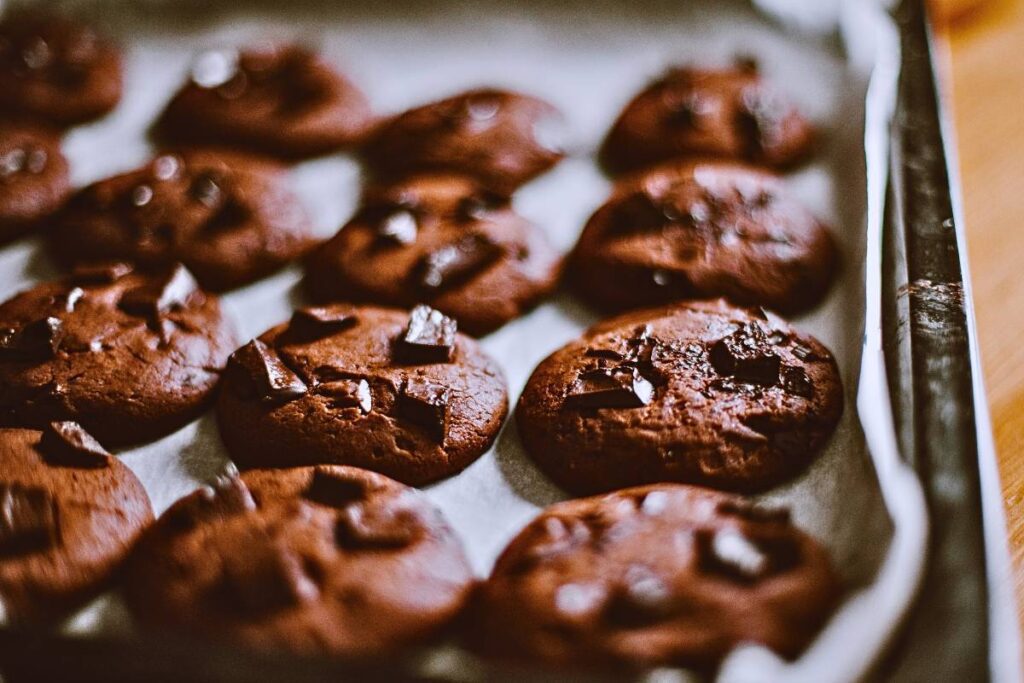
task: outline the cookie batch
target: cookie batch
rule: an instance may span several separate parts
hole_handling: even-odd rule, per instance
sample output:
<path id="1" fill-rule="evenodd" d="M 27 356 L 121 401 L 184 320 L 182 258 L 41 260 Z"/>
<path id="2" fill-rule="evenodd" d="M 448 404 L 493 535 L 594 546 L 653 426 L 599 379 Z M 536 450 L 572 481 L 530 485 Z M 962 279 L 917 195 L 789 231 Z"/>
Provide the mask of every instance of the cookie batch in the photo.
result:
<path id="1" fill-rule="evenodd" d="M 747 498 L 801 476 L 825 447 L 843 414 L 843 382 L 830 350 L 777 315 L 810 311 L 825 298 L 841 258 L 830 229 L 796 199 L 779 172 L 813 155 L 814 126 L 747 58 L 728 67 L 680 66 L 659 77 L 628 103 L 595 154 L 615 183 L 568 255 L 553 248 L 545 227 L 516 213 L 514 193 L 564 159 L 569 121 L 552 105 L 527 93 L 482 86 L 391 114 L 376 111 L 354 81 L 311 49 L 297 44 L 227 46 L 199 54 L 152 127 L 157 153 L 139 168 L 74 189 L 60 145 L 63 130 L 114 110 L 122 94 L 121 48 L 89 27 L 64 17 L 18 11 L 0 26 L 0 240 L 36 233 L 64 275 L 8 297 L 0 311 L 0 604 L 12 624 L 38 628 L 58 623 L 105 589 L 119 589 L 139 629 L 209 638 L 255 649 L 355 658 L 380 657 L 449 637 L 483 657 L 568 669 L 684 667 L 711 673 L 738 644 L 756 642 L 791 660 L 802 654 L 843 598 L 843 587 L 824 547 L 793 523 L 787 512 Z M 459 537 L 418 488 L 456 475 L 490 450 L 509 415 L 509 388 L 502 365 L 477 341 L 525 315 L 562 287 L 608 317 L 539 363 L 514 409 L 519 441 L 540 471 L 573 498 L 542 511 L 504 550 L 487 580 L 475 577 Z M 176 502 L 155 522 L 146 492 L 130 470 L 108 451 L 162 439 L 211 409 L 235 470 Z M 290 163 L 340 151 L 355 154 L 365 169 L 362 202 L 333 238 L 318 240 L 306 207 L 289 188 Z M 303 267 L 301 298 L 290 318 L 252 339 L 239 339 L 217 295 L 258 281 L 292 264 Z"/>

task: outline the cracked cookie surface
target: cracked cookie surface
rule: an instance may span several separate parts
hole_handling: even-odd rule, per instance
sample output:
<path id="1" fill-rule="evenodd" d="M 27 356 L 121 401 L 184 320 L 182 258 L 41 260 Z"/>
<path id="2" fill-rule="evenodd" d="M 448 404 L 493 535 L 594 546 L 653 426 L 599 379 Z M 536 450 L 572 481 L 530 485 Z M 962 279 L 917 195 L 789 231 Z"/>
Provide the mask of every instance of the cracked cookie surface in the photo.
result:
<path id="1" fill-rule="evenodd" d="M 289 323 L 273 328 L 232 354 L 217 407 L 219 430 L 232 458 L 241 467 L 284 467 L 320 464 L 352 465 L 377 471 L 410 485 L 422 485 L 461 471 L 490 447 L 508 411 L 506 381 L 500 367 L 471 339 L 456 332 L 455 321 L 428 307 L 420 305 L 411 312 L 336 304 L 296 311 Z"/>
<path id="2" fill-rule="evenodd" d="M 460 611 L 472 587 L 472 574 L 461 544 L 438 510 L 422 494 L 381 475 L 351 467 L 323 466 L 278 470 L 254 470 L 201 489 L 172 506 L 146 534 L 125 570 L 126 602 L 144 627 L 203 635 L 259 649 L 357 657 L 378 656 L 433 637 Z"/>
<path id="3" fill-rule="evenodd" d="M 589 494 L 628 486 L 667 481 L 703 484 L 724 490 L 762 491 L 797 475 L 817 456 L 838 423 L 844 402 L 837 365 L 828 349 L 812 337 L 799 333 L 775 316 L 718 301 L 690 303 L 635 312 L 600 323 L 540 363 L 525 386 L 515 415 L 526 452 L 553 481 L 572 494 Z"/>
<path id="4" fill-rule="evenodd" d="M 476 336 L 487 334 L 527 311 L 556 287 L 560 260 L 541 229 L 515 213 L 507 199 L 483 190 L 474 182 L 451 175 L 422 176 L 389 187 L 370 189 L 360 211 L 339 233 L 312 253 L 307 261 L 306 285 L 315 299 L 323 301 L 340 300 L 406 307 L 423 302 L 457 319 L 461 329 Z"/>
<path id="5" fill-rule="evenodd" d="M 148 441 L 171 432 L 197 417 L 209 404 L 226 360 L 237 342 L 222 314 L 217 298 L 200 290 L 186 269 L 179 266 L 152 274 L 134 271 L 124 263 L 78 269 L 63 279 L 37 285 L 0 304 L 0 419 L 9 424 L 44 424 L 52 420 L 76 420 L 106 446 L 112 447 Z"/>
<path id="6" fill-rule="evenodd" d="M 796 658 L 815 636 L 837 604 L 842 590 L 824 548 L 790 523 L 787 510 L 760 506 L 739 498 L 689 486 L 665 484 L 619 491 L 608 495 L 559 503 L 546 509 L 513 540 L 499 558 L 489 580 L 481 588 L 470 625 L 470 638 L 484 653 L 559 666 L 596 669 L 683 666 L 711 672 L 736 645 L 758 642 L 786 658 Z"/>
<path id="7" fill-rule="evenodd" d="M 76 423 L 64 421 L 46 425 L 42 430 L 0 427 L 0 600 L 10 623 L 49 624 L 65 616 L 101 592 L 128 553 L 140 532 L 152 521 L 151 501 L 131 470 L 109 454 Z"/>
<path id="8" fill-rule="evenodd" d="M 57 260 L 66 265 L 124 259 L 150 268 L 180 262 L 190 269 L 203 287 L 215 292 L 231 289 L 269 275 L 307 251 L 315 242 L 310 221 L 296 196 L 286 189 L 275 165 L 236 154 L 207 151 L 190 151 L 160 155 L 143 168 L 96 182 L 76 192 L 55 218 L 48 245 Z"/>
<path id="9" fill-rule="evenodd" d="M 568 280 L 579 295 L 600 308 L 614 311 L 662 304 L 692 298 L 725 297 L 740 305 L 762 305 L 786 314 L 806 310 L 823 299 L 837 271 L 837 250 L 829 230 L 793 197 L 779 176 L 742 165 L 720 162 L 676 162 L 626 180 L 617 186 L 611 198 L 592 215 L 568 261 Z"/>

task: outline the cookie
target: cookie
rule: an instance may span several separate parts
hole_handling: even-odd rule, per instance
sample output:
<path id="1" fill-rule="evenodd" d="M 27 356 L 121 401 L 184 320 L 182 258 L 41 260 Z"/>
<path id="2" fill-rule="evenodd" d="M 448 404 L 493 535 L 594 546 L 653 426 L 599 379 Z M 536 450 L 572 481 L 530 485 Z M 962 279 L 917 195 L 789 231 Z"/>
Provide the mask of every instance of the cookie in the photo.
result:
<path id="1" fill-rule="evenodd" d="M 258 470 L 205 487 L 172 506 L 143 538 L 125 571 L 125 600 L 142 627 L 230 641 L 250 648 L 351 657 L 380 656 L 433 637 L 460 611 L 471 589 L 472 574 L 460 543 L 437 509 L 422 494 L 378 474 L 350 467 L 323 466 L 282 470 Z"/>
<path id="2" fill-rule="evenodd" d="M 153 274 L 133 272 L 124 263 L 81 269 L 61 280 L 39 284 L 0 304 L 0 421 L 15 425 L 41 425 L 56 420 L 76 420 L 107 447 L 139 443 L 168 434 L 200 415 L 212 400 L 222 369 L 236 343 L 215 297 L 200 291 L 186 269 L 179 267 Z"/>
<path id="3" fill-rule="evenodd" d="M 490 448 L 507 413 L 506 381 L 500 367 L 471 339 L 457 333 L 455 321 L 423 305 L 409 313 L 390 309 L 336 305 L 297 310 L 288 324 L 278 325 L 232 354 L 216 408 L 221 435 L 234 462 L 245 468 L 330 464 L 353 465 L 370 469 L 411 485 L 422 485 L 459 472 Z"/>
<path id="4" fill-rule="evenodd" d="M 16 238 L 39 226 L 41 219 L 48 217 L 60 207 L 69 192 L 68 164 L 60 149 L 60 137 L 52 130 L 34 125 L 0 120 L 0 243 Z"/>
<path id="5" fill-rule="evenodd" d="M 78 191 L 54 218 L 48 244 L 55 259 L 64 265 L 114 260 L 134 262 L 147 267 L 165 267 L 177 262 L 185 263 L 204 288 L 215 292 L 231 289 L 267 276 L 308 251 L 315 243 L 311 223 L 297 197 L 285 187 L 277 166 L 234 154 L 206 151 L 190 151 L 177 154 L 162 154 L 140 169 L 96 182 Z"/>
<path id="6" fill-rule="evenodd" d="M 614 124 L 600 151 L 601 162 L 614 173 L 637 169 L 680 157 L 722 157 L 778 168 L 789 167 L 805 159 L 813 146 L 814 132 L 811 124 L 785 95 L 760 75 L 755 62 L 746 60 L 732 68 L 716 69 L 693 67 L 673 68 L 646 88 L 629 103 Z"/>
<path id="7" fill-rule="evenodd" d="M 685 299 L 725 297 L 740 305 L 761 305 L 785 313 L 803 312 L 823 300 L 837 269 L 837 251 L 829 230 L 793 197 L 779 177 L 750 167 L 724 162 L 675 162 L 619 184 L 609 201 L 590 218 L 569 261 L 569 282 L 580 296 L 602 309 L 613 311 L 664 304 Z"/>
<path id="8" fill-rule="evenodd" d="M 613 670 L 668 666 L 711 672 L 732 649 L 743 643 L 758 643 L 789 659 L 797 657 L 812 641 L 838 603 L 842 588 L 823 547 L 791 524 L 786 509 L 774 509 L 696 487 L 666 484 L 625 490 L 602 496 L 559 503 L 547 509 L 515 538 L 499 558 L 491 576 L 480 591 L 471 637 L 479 648 L 490 654 L 562 667 Z"/>
<path id="9" fill-rule="evenodd" d="M 561 260 L 539 228 L 515 213 L 506 199 L 477 187 L 473 182 L 454 176 L 435 175 L 421 177 L 368 193 L 364 206 L 334 238 L 322 245 L 308 258 L 306 283 L 313 298 L 320 301 L 355 301 L 408 308 L 422 301 L 457 319 L 462 330 L 477 336 L 487 334 L 524 313 L 556 288 Z"/>
<path id="10" fill-rule="evenodd" d="M 526 95 L 490 88 L 482 88 L 469 91 L 407 111 L 382 124 L 364 146 L 363 155 L 368 168 L 379 179 L 392 180 L 420 173 L 447 172 L 470 176 L 496 192 L 509 194 L 524 183 L 554 166 L 564 155 L 564 121 L 559 111 L 545 101 Z"/>
<path id="11" fill-rule="evenodd" d="M 0 24 L 0 111 L 37 121 L 44 121 L 60 126 L 69 126 L 96 118 L 111 111 L 120 100 L 122 91 L 122 62 L 119 49 L 93 29 L 70 18 L 41 12 L 22 9 L 6 13 Z"/>
<path id="12" fill-rule="evenodd" d="M 373 120 L 366 98 L 356 87 L 319 56 L 304 47 L 288 44 L 207 51 L 195 60 L 189 80 L 170 101 L 157 124 L 158 135 L 177 143 L 198 143 L 236 146 L 286 158 L 302 158 L 316 156 L 353 144 L 364 136 Z"/>
<path id="13" fill-rule="evenodd" d="M 40 430 L 17 428 L 0 428 L 0 602 L 10 623 L 44 625 L 65 616 L 101 592 L 128 553 L 140 532 L 153 520 L 150 502 L 142 485 L 125 465 L 105 452 L 101 446 L 75 422 L 53 422 Z"/>
<path id="14" fill-rule="evenodd" d="M 797 331 L 772 314 L 732 307 L 721 300 L 639 311 L 602 322 L 542 361 L 529 379 L 518 404 L 517 421 L 524 448 L 542 470 L 562 488 L 575 494 L 589 494 L 636 485 L 660 482 L 698 483 L 721 489 L 751 492 L 765 490 L 797 475 L 816 457 L 839 421 L 844 403 L 838 368 L 830 352 L 818 340 Z"/>

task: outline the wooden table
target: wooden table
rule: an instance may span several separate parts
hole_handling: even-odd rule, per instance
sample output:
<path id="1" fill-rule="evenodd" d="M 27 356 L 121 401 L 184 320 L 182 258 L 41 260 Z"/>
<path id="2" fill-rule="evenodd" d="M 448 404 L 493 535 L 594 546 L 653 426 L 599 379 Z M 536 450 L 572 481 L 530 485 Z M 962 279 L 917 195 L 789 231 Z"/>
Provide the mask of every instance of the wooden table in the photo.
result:
<path id="1" fill-rule="evenodd" d="M 992 0 L 939 30 L 948 47 L 947 72 L 948 96 L 952 103 L 957 133 L 969 257 L 984 373 L 999 460 L 1018 599 L 1018 612 L 1024 621 L 1024 0 Z"/>

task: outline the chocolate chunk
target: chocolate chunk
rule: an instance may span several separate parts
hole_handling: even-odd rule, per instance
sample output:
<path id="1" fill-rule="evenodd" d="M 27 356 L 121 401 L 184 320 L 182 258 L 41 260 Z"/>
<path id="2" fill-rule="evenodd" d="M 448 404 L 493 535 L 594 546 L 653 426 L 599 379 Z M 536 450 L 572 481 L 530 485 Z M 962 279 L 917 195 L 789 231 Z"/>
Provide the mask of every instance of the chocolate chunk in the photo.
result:
<path id="1" fill-rule="evenodd" d="M 596 369 L 582 372 L 568 390 L 564 405 L 573 408 L 635 408 L 644 406 L 650 403 L 654 394 L 654 387 L 636 368 L 622 366 L 612 369 Z"/>
<path id="2" fill-rule="evenodd" d="M 357 479 L 344 477 L 336 473 L 321 469 L 316 469 L 310 484 L 303 495 L 307 499 L 320 504 L 331 507 L 342 508 L 359 501 L 364 500 L 367 494 L 365 484 Z"/>
<path id="3" fill-rule="evenodd" d="M 102 284 L 113 283 L 133 271 L 133 267 L 126 263 L 107 263 L 109 264 L 84 265 L 76 267 L 72 272 L 69 279 L 72 283 L 83 285 Z"/>
<path id="4" fill-rule="evenodd" d="M 766 504 L 739 498 L 720 502 L 716 509 L 720 513 L 741 518 L 749 521 L 773 523 L 788 523 L 790 519 L 790 512 L 788 508 L 772 506 Z"/>
<path id="5" fill-rule="evenodd" d="M 781 369 L 781 384 L 783 389 L 788 393 L 806 398 L 812 398 L 814 394 L 814 390 L 812 382 L 806 373 L 802 368 L 793 366 L 783 365 Z"/>
<path id="6" fill-rule="evenodd" d="M 384 217 L 379 223 L 377 229 L 377 234 L 380 240 L 387 243 L 402 245 L 408 245 L 414 243 L 418 234 L 418 222 L 416 216 L 412 211 L 405 209 L 395 209 Z"/>
<path id="7" fill-rule="evenodd" d="M 316 393 L 329 397 L 333 406 L 342 408 L 351 407 L 358 407 L 363 414 L 368 414 L 372 409 L 372 394 L 368 382 L 364 379 L 342 379 L 320 384 L 316 387 Z"/>
<path id="8" fill-rule="evenodd" d="M 285 403 L 299 398 L 307 393 L 307 388 L 302 379 L 284 364 L 276 354 L 262 341 L 255 339 L 236 351 L 229 357 L 228 366 L 229 371 L 238 373 L 249 394 L 267 403 Z"/>
<path id="9" fill-rule="evenodd" d="M 145 317 L 151 321 L 156 322 L 169 311 L 183 307 L 188 303 L 193 294 L 199 291 L 199 286 L 192 276 L 184 266 L 178 264 L 163 276 L 154 282 L 145 284 L 125 292 L 119 303 L 120 308 L 129 314 Z"/>
<path id="10" fill-rule="evenodd" d="M 449 407 L 451 392 L 448 387 L 421 378 L 408 378 L 403 385 L 398 400 L 398 412 L 401 417 L 425 429 L 435 441 L 444 446 L 447 435 Z"/>
<path id="11" fill-rule="evenodd" d="M 102 445 L 76 422 L 70 421 L 55 421 L 49 423 L 48 429 L 44 431 L 40 444 L 40 450 L 47 459 L 59 464 L 75 467 L 92 468 L 108 467 L 111 456 Z"/>
<path id="12" fill-rule="evenodd" d="M 632 626 L 655 623 L 666 618 L 674 611 L 675 603 L 671 590 L 662 578 L 648 568 L 640 565 L 634 565 L 628 568 L 622 580 L 617 586 L 607 606 L 604 616 L 614 624 Z"/>
<path id="13" fill-rule="evenodd" d="M 798 359 L 806 361 L 811 360 L 816 360 L 820 357 L 810 348 L 800 343 L 794 343 L 792 350 L 793 355 L 797 357 Z"/>
<path id="14" fill-rule="evenodd" d="M 301 342 L 307 342 L 322 338 L 353 327 L 359 321 L 353 309 L 334 307 L 312 307 L 295 310 L 291 318 L 286 336 Z"/>
<path id="15" fill-rule="evenodd" d="M 413 543 L 422 533 L 422 522 L 412 510 L 389 503 L 372 505 L 368 504 L 355 504 L 345 507 L 341 512 L 335 530 L 336 540 L 339 546 L 349 549 L 400 549 Z"/>
<path id="16" fill-rule="evenodd" d="M 622 361 L 626 358 L 623 354 L 611 349 L 589 348 L 584 352 L 586 356 L 591 357 L 614 361 Z"/>
<path id="17" fill-rule="evenodd" d="M 721 575 L 744 582 L 755 581 L 767 575 L 772 569 L 770 557 L 752 540 L 737 528 L 725 528 L 714 531 L 703 529 L 698 532 L 696 537 L 699 561 L 699 565 L 702 571 Z"/>
<path id="18" fill-rule="evenodd" d="M 318 598 L 320 587 L 305 573 L 301 558 L 270 538 L 259 537 L 247 545 L 247 552 L 223 556 L 223 575 L 229 591 L 239 608 L 255 616 L 285 609 Z"/>
<path id="19" fill-rule="evenodd" d="M 720 375 L 734 377 L 739 381 L 762 385 L 771 385 L 778 382 L 781 360 L 769 343 L 761 326 L 753 322 L 744 324 L 732 334 L 716 342 L 712 347 L 710 353 L 710 360 L 714 368 Z"/>
<path id="20" fill-rule="evenodd" d="M 33 552 L 56 544 L 59 540 L 59 531 L 56 504 L 49 492 L 41 488 L 31 487 L 10 483 L 0 483 L 0 553 L 5 554 Z"/>
<path id="21" fill-rule="evenodd" d="M 58 351 L 64 338 L 64 329 L 62 321 L 58 318 L 51 316 L 29 323 L 20 329 L 7 328 L 0 330 L 0 357 L 7 356 L 18 359 L 46 359 L 54 356 Z"/>
<path id="22" fill-rule="evenodd" d="M 426 305 L 418 305 L 411 311 L 408 324 L 402 336 L 396 341 L 395 348 L 397 360 L 407 363 L 417 364 L 450 362 L 455 347 L 457 324 L 455 320 Z"/>
<path id="23" fill-rule="evenodd" d="M 501 257 L 503 251 L 502 247 L 483 234 L 473 233 L 432 251 L 422 257 L 412 272 L 415 283 L 420 287 L 429 291 L 440 291 L 460 284 L 470 279 Z"/>
<path id="24" fill-rule="evenodd" d="M 742 105 L 737 114 L 737 125 L 748 147 L 748 154 L 758 156 L 776 135 L 780 122 L 784 116 L 783 103 L 779 97 L 763 87 L 753 87 L 747 89 L 742 96 Z"/>
<path id="25" fill-rule="evenodd" d="M 465 197 L 458 202 L 455 213 L 456 220 L 463 223 L 484 220 L 491 211 L 507 206 L 508 199 L 494 192 L 480 192 L 475 194 Z"/>

